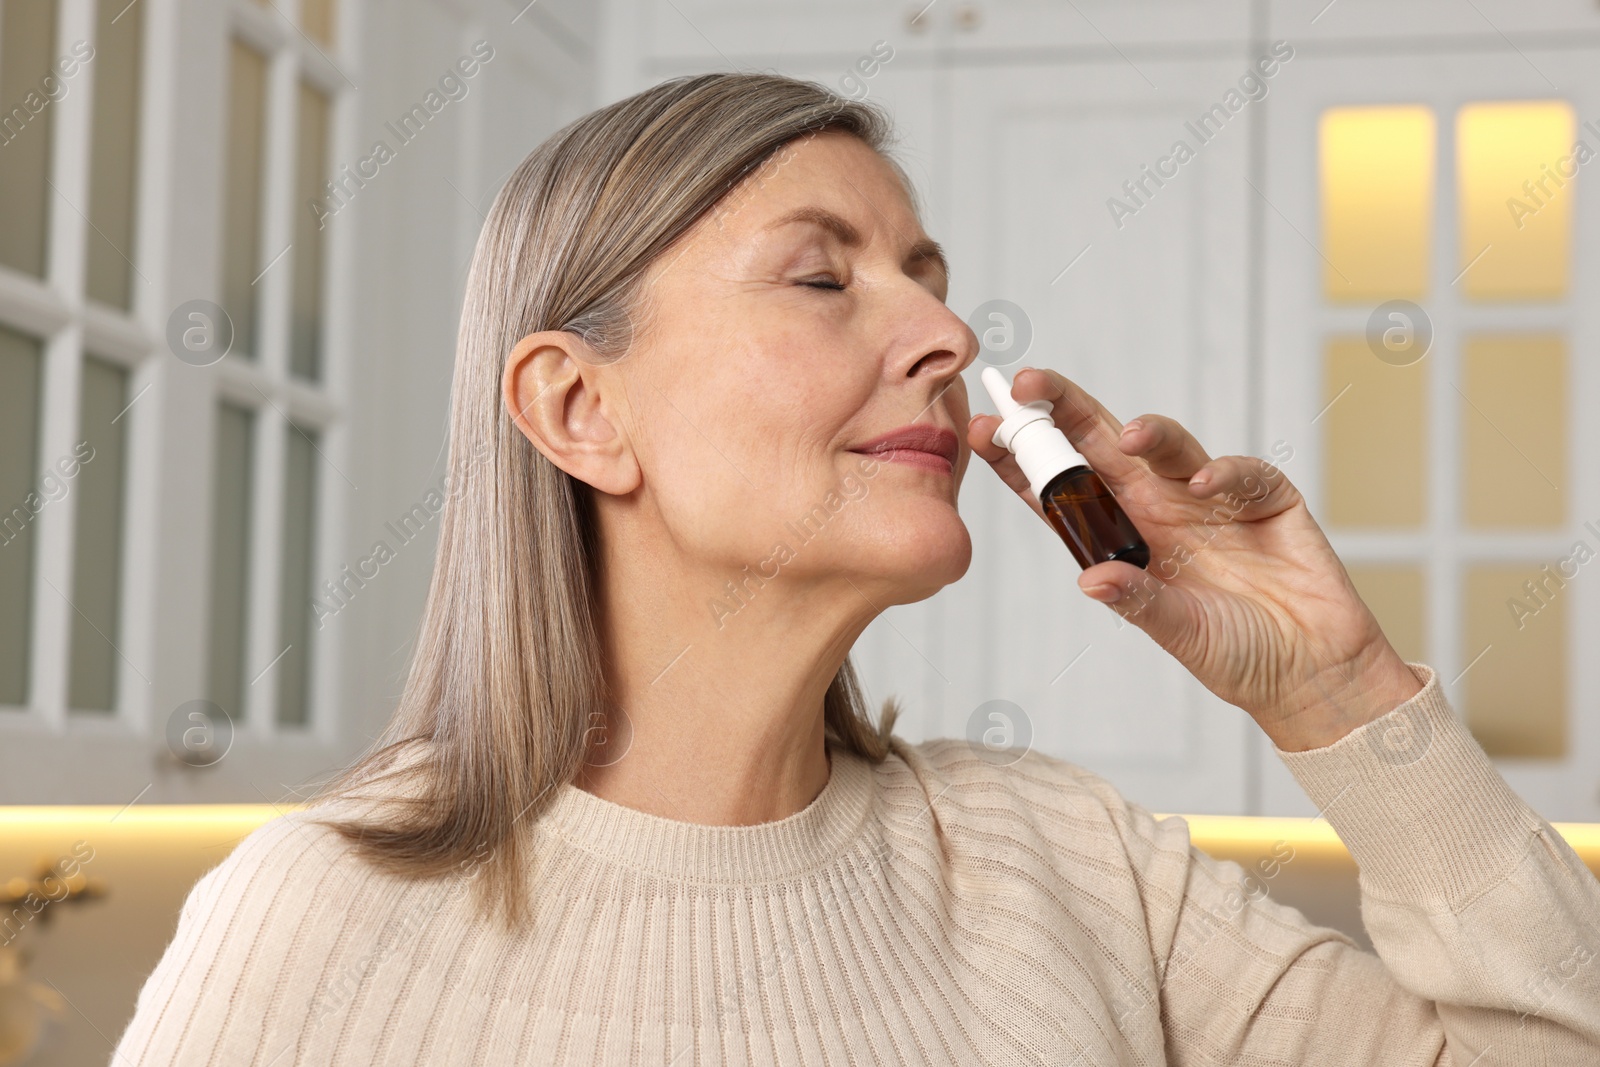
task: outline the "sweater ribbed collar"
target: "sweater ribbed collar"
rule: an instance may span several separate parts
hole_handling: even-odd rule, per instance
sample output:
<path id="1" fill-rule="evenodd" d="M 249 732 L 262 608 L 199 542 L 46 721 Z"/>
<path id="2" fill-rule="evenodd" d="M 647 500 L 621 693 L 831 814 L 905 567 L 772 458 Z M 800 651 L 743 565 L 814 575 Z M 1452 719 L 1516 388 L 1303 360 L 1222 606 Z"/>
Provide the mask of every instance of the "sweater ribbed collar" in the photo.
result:
<path id="1" fill-rule="evenodd" d="M 600 798 L 570 783 L 564 784 L 538 822 L 563 842 L 622 867 L 672 879 L 723 884 L 767 882 L 798 876 L 827 864 L 860 837 L 874 798 L 874 766 L 862 757 L 830 743 L 831 774 L 823 789 L 804 809 L 780 820 L 749 826 L 715 826 L 691 823 L 643 812 Z"/>

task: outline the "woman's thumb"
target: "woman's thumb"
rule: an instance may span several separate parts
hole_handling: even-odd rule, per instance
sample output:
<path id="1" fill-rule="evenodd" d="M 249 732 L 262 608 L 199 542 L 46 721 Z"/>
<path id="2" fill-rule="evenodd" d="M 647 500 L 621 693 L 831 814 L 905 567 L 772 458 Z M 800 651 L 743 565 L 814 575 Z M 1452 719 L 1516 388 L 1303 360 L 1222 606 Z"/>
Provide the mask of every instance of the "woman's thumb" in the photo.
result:
<path id="1" fill-rule="evenodd" d="M 1089 567 L 1079 575 L 1078 584 L 1086 595 L 1112 608 L 1125 620 L 1143 630 L 1162 647 L 1168 647 L 1168 638 L 1174 636 L 1181 623 L 1182 610 L 1174 591 L 1154 573 L 1126 562 L 1108 561 Z"/>

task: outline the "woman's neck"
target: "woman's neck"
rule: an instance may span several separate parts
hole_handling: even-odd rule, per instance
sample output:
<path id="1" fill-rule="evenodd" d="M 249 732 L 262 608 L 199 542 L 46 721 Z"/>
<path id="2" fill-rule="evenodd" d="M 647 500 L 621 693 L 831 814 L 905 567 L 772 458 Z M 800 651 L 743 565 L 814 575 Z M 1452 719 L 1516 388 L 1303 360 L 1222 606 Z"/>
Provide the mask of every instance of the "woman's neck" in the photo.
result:
<path id="1" fill-rule="evenodd" d="M 728 576 L 640 563 L 647 554 L 628 553 L 632 560 L 608 558 L 603 568 L 601 627 L 608 660 L 608 680 L 622 720 L 608 726 L 576 785 L 621 805 L 677 820 L 712 825 L 749 825 L 783 818 L 805 808 L 828 782 L 829 768 L 824 741 L 824 696 L 853 644 L 876 612 L 847 578 L 818 583 L 789 572 L 741 590 L 742 600 L 728 596 Z"/>

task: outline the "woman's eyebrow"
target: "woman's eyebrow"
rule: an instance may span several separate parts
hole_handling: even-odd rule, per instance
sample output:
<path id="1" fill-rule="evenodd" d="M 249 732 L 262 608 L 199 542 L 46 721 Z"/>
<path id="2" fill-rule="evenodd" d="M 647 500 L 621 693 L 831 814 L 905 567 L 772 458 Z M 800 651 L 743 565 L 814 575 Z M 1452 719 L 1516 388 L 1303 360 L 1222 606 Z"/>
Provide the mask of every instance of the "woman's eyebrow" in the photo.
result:
<path id="1" fill-rule="evenodd" d="M 859 247 L 866 242 L 861 233 L 852 223 L 835 213 L 823 208 L 808 205 L 790 212 L 773 221 L 768 228 L 773 229 L 798 222 L 819 226 L 831 234 L 846 247 Z M 918 261 L 930 261 L 947 281 L 949 277 L 948 261 L 942 247 L 937 241 L 926 237 L 913 244 L 907 255 L 907 262 Z"/>

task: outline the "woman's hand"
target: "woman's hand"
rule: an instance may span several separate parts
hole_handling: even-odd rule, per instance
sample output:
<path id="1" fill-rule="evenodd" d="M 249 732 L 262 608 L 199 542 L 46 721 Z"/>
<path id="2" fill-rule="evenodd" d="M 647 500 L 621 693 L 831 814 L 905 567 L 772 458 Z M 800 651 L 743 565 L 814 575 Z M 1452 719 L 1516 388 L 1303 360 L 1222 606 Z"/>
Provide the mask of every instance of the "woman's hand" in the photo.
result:
<path id="1" fill-rule="evenodd" d="M 1262 459 L 1244 456 L 1212 457 L 1175 419 L 1147 414 L 1124 425 L 1079 386 L 1052 370 L 1026 369 L 1014 376 L 1013 395 L 1020 403 L 1050 399 L 1055 422 L 1108 486 L 1150 547 L 1148 569 L 1115 560 L 1083 570 L 1078 586 L 1143 630 L 1217 695 L 1249 712 L 1281 750 L 1297 751 L 1324 746 L 1408 700 L 1422 687 L 1385 637 L 1299 493 L 1279 468 Z M 1014 456 L 991 440 L 1000 418 L 981 414 L 968 423 L 968 444 L 1043 518 Z"/>

